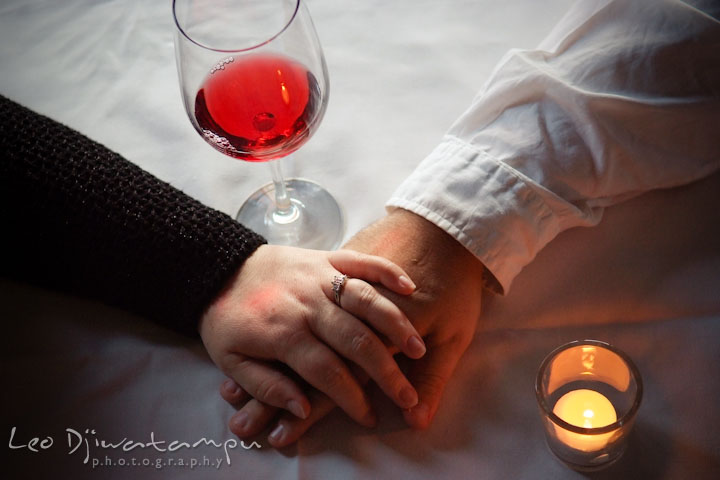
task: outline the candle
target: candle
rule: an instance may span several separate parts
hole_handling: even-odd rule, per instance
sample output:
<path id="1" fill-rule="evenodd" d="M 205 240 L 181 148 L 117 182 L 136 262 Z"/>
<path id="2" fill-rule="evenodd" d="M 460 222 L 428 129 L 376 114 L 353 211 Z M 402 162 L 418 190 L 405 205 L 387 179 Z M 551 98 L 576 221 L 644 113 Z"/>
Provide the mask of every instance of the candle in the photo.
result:
<path id="1" fill-rule="evenodd" d="M 557 348 L 547 355 L 541 364 L 536 377 L 535 390 L 548 445 L 553 454 L 569 467 L 584 472 L 600 470 L 616 462 L 627 449 L 629 436 L 642 398 L 642 381 L 638 370 L 627 355 L 609 344 L 595 340 L 572 341 Z"/>
<path id="2" fill-rule="evenodd" d="M 566 422 L 577 427 L 588 428 L 600 428 L 614 423 L 617 419 L 617 414 L 611 402 L 604 396 L 598 392 L 587 389 L 578 389 L 567 393 L 560 398 L 553 408 L 553 413 Z M 558 439 L 570 447 L 586 452 L 599 450 L 605 447 L 614 432 L 592 435 L 581 434 L 569 431 L 556 425 Z"/>

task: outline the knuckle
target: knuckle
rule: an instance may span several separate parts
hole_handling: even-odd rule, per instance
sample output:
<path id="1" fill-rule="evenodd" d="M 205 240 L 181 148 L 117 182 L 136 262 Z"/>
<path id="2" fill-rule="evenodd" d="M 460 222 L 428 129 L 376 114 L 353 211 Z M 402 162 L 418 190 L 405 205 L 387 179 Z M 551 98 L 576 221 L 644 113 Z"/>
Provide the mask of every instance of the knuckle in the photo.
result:
<path id="1" fill-rule="evenodd" d="M 433 394 L 436 394 L 443 391 L 446 381 L 445 377 L 439 374 L 431 372 L 424 372 L 421 374 L 416 375 L 413 379 L 413 383 L 417 389 Z"/>
<path id="2" fill-rule="evenodd" d="M 259 400 L 270 403 L 280 401 L 283 397 L 282 381 L 278 378 L 270 377 L 260 381 L 256 388 L 255 397 Z"/>
<path id="3" fill-rule="evenodd" d="M 375 380 L 378 384 L 383 385 L 396 386 L 408 383 L 404 376 L 401 372 L 396 366 L 393 362 L 386 362 L 382 367 L 380 372 Z"/>
<path id="4" fill-rule="evenodd" d="M 366 258 L 366 255 L 360 252 L 353 250 L 345 250 L 345 251 L 348 256 L 348 260 L 357 263 L 363 262 Z"/>
<path id="5" fill-rule="evenodd" d="M 394 263 L 388 259 L 383 257 L 378 257 L 379 259 L 379 266 L 383 269 L 390 272 L 395 272 L 396 269 L 398 269 L 395 263 Z"/>
<path id="6" fill-rule="evenodd" d="M 351 349 L 351 353 L 358 357 L 362 357 L 368 355 L 372 350 L 374 343 L 374 339 L 372 335 L 369 331 L 361 331 L 353 336 L 350 343 Z"/>
<path id="7" fill-rule="evenodd" d="M 280 360 L 284 360 L 288 358 L 288 355 L 292 354 L 305 343 L 306 333 L 303 329 L 297 329 L 281 336 L 282 340 L 278 345 L 276 355 Z"/>
<path id="8" fill-rule="evenodd" d="M 378 295 L 374 288 L 367 284 L 365 284 L 361 289 L 358 294 L 358 305 L 363 311 L 367 311 L 373 308 L 376 304 Z"/>
<path id="9" fill-rule="evenodd" d="M 344 385 L 346 378 L 346 373 L 344 368 L 339 364 L 334 363 L 329 365 L 324 366 L 322 373 L 322 379 L 324 384 L 327 389 L 332 390 L 336 389 Z"/>
<path id="10" fill-rule="evenodd" d="M 412 324 L 402 311 L 394 304 L 392 302 L 383 305 L 383 313 L 385 321 L 388 327 L 393 329 L 393 331 L 402 332 L 409 332 L 414 333 L 414 328 Z"/>
<path id="11" fill-rule="evenodd" d="M 243 372 L 246 367 L 247 361 L 247 357 L 239 353 L 231 351 L 227 351 L 216 355 L 211 354 L 213 361 L 219 366 L 222 371 L 230 376 L 230 373 L 236 368 Z"/>
<path id="12" fill-rule="evenodd" d="M 247 378 L 252 367 L 252 363 L 250 359 L 244 355 L 232 353 L 225 357 L 224 367 L 227 367 L 228 372 L 232 372 L 234 370 L 242 377 Z"/>

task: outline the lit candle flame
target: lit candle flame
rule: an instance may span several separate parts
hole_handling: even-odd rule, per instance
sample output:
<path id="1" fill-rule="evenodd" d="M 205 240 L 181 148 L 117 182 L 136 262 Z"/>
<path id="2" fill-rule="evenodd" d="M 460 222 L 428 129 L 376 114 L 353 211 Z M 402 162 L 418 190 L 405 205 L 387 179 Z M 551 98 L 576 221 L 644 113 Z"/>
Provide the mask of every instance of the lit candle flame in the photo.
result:
<path id="1" fill-rule="evenodd" d="M 595 391 L 587 389 L 579 389 L 567 393 L 560 398 L 553 408 L 553 413 L 566 422 L 577 427 L 590 428 L 600 428 L 614 423 L 617 419 L 617 414 L 611 402 L 603 395 Z M 562 442 L 573 448 L 584 451 L 595 451 L 604 448 L 614 432 L 590 435 L 575 433 L 556 425 L 557 436 Z"/>

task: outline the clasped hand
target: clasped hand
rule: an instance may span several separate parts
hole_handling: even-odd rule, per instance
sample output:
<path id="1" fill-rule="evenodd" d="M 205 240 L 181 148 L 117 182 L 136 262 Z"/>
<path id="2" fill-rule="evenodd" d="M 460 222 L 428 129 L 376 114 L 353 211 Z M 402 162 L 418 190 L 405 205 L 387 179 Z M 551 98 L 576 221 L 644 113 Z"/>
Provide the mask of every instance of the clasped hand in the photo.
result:
<path id="1" fill-rule="evenodd" d="M 376 418 L 363 387 L 341 356 L 368 374 L 399 407 L 407 409 L 417 404 L 418 395 L 377 334 L 383 335 L 398 350 L 414 360 L 423 356 L 426 350 L 420 336 L 400 309 L 367 282 L 376 283 L 401 296 L 413 293 L 415 286 L 403 269 L 386 259 L 347 250 L 324 252 L 289 247 L 264 245 L 257 249 L 206 312 L 200 322 L 200 333 L 210 357 L 223 372 L 254 398 L 266 405 L 283 409 L 302 419 L 308 418 L 312 406 L 298 382 L 302 380 L 327 396 L 357 422 L 367 426 L 374 426 Z M 332 281 L 335 275 L 349 275 L 341 294 L 341 307 L 335 303 Z"/>
<path id="2" fill-rule="evenodd" d="M 345 247 L 386 257 L 404 268 L 418 283 L 418 287 L 411 295 L 397 294 L 390 289 L 381 293 L 405 312 L 427 343 L 427 354 L 411 363 L 409 376 L 418 393 L 418 404 L 402 411 L 406 421 L 413 428 L 425 428 L 430 424 L 437 410 L 445 386 L 463 353 L 472 339 L 480 312 L 483 270 L 482 264 L 455 239 L 428 221 L 408 211 L 399 209 L 357 234 Z M 220 388 L 223 398 L 238 409 L 229 422 L 231 431 L 242 438 L 253 437 L 273 422 L 269 440 L 272 445 L 279 447 L 292 443 L 336 406 L 334 399 L 323 391 L 308 387 L 305 391 L 313 407 L 307 418 L 298 418 L 260 400 L 230 378 Z M 389 344 L 391 352 L 398 349 Z M 382 282 L 386 287 L 392 282 Z"/>

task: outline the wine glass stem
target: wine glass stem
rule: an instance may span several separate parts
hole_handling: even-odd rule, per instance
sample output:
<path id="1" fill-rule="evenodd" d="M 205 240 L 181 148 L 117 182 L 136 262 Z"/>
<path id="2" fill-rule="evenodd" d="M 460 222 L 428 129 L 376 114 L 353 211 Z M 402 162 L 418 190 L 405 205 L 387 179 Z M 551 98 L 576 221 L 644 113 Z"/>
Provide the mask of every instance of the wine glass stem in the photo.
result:
<path id="1" fill-rule="evenodd" d="M 271 216 L 272 221 L 276 223 L 285 224 L 293 222 L 299 218 L 299 210 L 292 202 L 287 190 L 281 167 L 281 158 L 268 163 L 272 173 L 275 195 L 275 208 Z"/>

